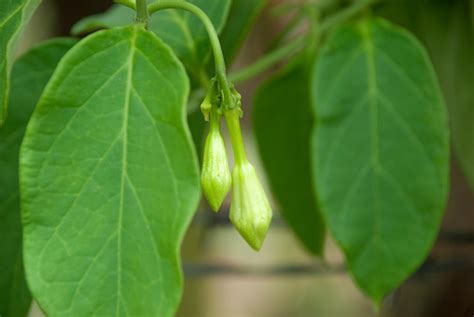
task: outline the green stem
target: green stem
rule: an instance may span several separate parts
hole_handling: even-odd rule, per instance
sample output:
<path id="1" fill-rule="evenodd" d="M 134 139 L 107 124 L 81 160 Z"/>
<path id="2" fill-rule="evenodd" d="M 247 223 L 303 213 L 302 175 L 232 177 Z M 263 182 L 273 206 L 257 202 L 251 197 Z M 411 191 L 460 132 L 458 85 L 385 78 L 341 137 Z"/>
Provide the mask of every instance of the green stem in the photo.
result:
<path id="1" fill-rule="evenodd" d="M 262 57 L 256 62 L 240 70 L 235 73 L 229 75 L 229 80 L 235 83 L 241 82 L 247 80 L 256 76 L 267 70 L 275 64 L 280 61 L 288 57 L 292 54 L 299 49 L 303 47 L 307 39 L 306 37 L 300 37 L 287 45 L 279 48 L 267 54 Z"/>
<path id="2" fill-rule="evenodd" d="M 224 95 L 224 106 L 228 106 L 233 100 L 226 74 L 226 68 L 221 46 L 217 33 L 212 22 L 206 14 L 198 7 L 190 3 L 182 1 L 165 1 L 165 0 L 150 4 L 148 7 L 148 11 L 152 14 L 160 10 L 171 9 L 181 9 L 190 12 L 200 19 L 207 31 L 213 52 L 216 71 L 216 76 Z M 231 108 L 234 105 L 230 104 Z"/>
<path id="3" fill-rule="evenodd" d="M 210 112 L 210 131 L 217 131 L 219 134 L 220 132 L 220 116 L 217 112 L 217 108 L 213 107 Z"/>
<path id="4" fill-rule="evenodd" d="M 233 151 L 234 155 L 235 164 L 241 164 L 247 161 L 247 156 L 245 151 L 241 132 L 240 123 L 240 118 L 238 110 L 229 110 L 224 113 L 231 141 Z"/>
<path id="5" fill-rule="evenodd" d="M 137 23 L 140 23 L 145 25 L 146 26 L 148 22 L 148 17 L 149 15 L 147 5 L 147 0 L 136 0 L 136 19 Z"/>

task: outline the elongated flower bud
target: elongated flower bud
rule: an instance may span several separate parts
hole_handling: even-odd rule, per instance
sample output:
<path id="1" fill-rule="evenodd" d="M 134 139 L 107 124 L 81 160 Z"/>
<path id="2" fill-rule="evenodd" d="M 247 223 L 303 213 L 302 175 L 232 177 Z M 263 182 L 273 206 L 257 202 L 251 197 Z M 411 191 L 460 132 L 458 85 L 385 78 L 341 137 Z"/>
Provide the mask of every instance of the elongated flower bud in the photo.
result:
<path id="1" fill-rule="evenodd" d="M 263 188 L 260 182 L 253 166 L 246 160 L 235 164 L 232 173 L 232 180 L 233 184 L 231 205 L 230 212 L 230 220 L 239 232 L 252 248 L 258 251 L 261 247 L 271 222 L 272 212 L 270 205 Z"/>
<path id="2" fill-rule="evenodd" d="M 203 167 L 201 177 L 201 182 L 204 194 L 212 209 L 217 212 L 230 189 L 231 185 L 231 177 L 229 169 L 227 155 L 223 137 L 220 132 L 219 121 L 218 114 L 213 110 L 210 114 L 210 129 L 205 144 L 203 163 Z"/>

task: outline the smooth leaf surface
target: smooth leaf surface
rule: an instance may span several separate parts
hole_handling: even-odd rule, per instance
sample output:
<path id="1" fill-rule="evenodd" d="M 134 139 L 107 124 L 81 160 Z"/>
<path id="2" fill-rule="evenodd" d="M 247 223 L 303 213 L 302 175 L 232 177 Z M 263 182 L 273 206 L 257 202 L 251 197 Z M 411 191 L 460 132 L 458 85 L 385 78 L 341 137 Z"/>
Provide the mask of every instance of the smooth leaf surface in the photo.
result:
<path id="1" fill-rule="evenodd" d="M 409 276 L 425 259 L 436 237 L 446 200 L 448 189 L 449 153 L 447 115 L 434 72 L 424 49 L 411 34 L 382 20 L 369 20 L 340 29 L 326 42 L 316 67 L 313 89 L 315 110 L 317 122 L 313 137 L 313 167 L 320 207 L 332 234 L 343 250 L 351 273 L 362 290 L 377 302 Z"/>
<path id="2" fill-rule="evenodd" d="M 158 12 L 152 15 L 149 20 L 149 29 L 154 32 L 166 43 L 171 47 L 184 64 L 195 80 L 200 81 L 205 70 L 206 61 L 209 59 L 211 51 L 207 33 L 202 22 L 190 13 L 182 10 L 169 9 Z M 75 25 L 72 31 L 75 34 L 93 31 L 102 28 L 108 28 L 127 25 L 134 22 L 135 16 L 135 12 L 123 6 L 115 5 L 108 11 L 102 14 L 86 18 Z M 209 0 L 189 0 L 189 2 L 201 8 L 210 18 L 218 33 L 224 27 L 231 4 L 231 0 L 208 1 Z"/>
<path id="3" fill-rule="evenodd" d="M 474 91 L 471 86 L 474 81 L 474 32 L 472 15 L 473 5 L 470 1 L 434 1 L 424 0 L 415 2 L 409 1 L 400 1 L 384 8 L 381 12 L 414 32 L 426 46 L 438 74 L 443 92 L 447 102 L 450 117 L 451 135 L 455 154 L 460 165 L 473 191 L 474 191 Z"/>
<path id="4" fill-rule="evenodd" d="M 279 203 L 281 213 L 293 231 L 307 249 L 314 254 L 321 255 L 323 251 L 325 231 L 324 223 L 317 206 L 311 178 L 310 147 L 311 130 L 314 124 L 311 111 L 311 95 L 310 91 L 311 65 L 306 59 L 300 58 L 291 64 L 279 74 L 265 82 L 257 92 L 254 104 L 254 128 L 261 157 L 273 192 Z"/>
<path id="5" fill-rule="evenodd" d="M 31 302 L 31 296 L 27 287 L 24 275 L 21 247 L 21 237 L 22 233 L 20 217 L 20 206 L 18 172 L 18 165 L 20 145 L 29 119 L 40 96 L 61 57 L 72 47 L 75 41 L 70 39 L 57 39 L 44 44 L 32 50 L 15 62 L 12 71 L 12 79 L 10 97 L 10 113 L 4 125 L 0 129 L 0 266 L 2 270 L 0 277 L 0 316 L 22 317 L 27 315 Z"/>
<path id="6" fill-rule="evenodd" d="M 266 0 L 233 0 L 230 10 L 229 17 L 220 37 L 222 49 L 227 63 L 229 66 L 234 59 L 238 51 L 256 20 L 268 1 Z"/>
<path id="7" fill-rule="evenodd" d="M 2 0 L 0 3 L 0 125 L 5 121 L 8 103 L 9 83 L 9 76 L 14 50 L 16 40 L 23 27 L 30 17 L 34 10 L 40 2 L 40 0 Z"/>
<path id="8" fill-rule="evenodd" d="M 137 26 L 97 32 L 77 44 L 62 60 L 42 96 L 29 124 L 21 150 L 20 177 L 26 274 L 34 297 L 49 316 L 172 316 L 176 310 L 182 291 L 182 275 L 180 267 L 179 250 L 183 235 L 197 206 L 200 195 L 197 159 L 185 121 L 186 103 L 189 87 L 184 69 L 168 47 L 153 34 Z"/>

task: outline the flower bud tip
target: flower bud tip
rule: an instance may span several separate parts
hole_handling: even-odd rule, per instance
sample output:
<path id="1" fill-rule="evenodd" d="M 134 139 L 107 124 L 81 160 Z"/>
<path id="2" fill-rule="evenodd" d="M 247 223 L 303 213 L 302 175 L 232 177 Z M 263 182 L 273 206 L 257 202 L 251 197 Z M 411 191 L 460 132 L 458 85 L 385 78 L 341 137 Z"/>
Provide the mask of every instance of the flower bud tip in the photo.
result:
<path id="1" fill-rule="evenodd" d="M 252 165 L 247 161 L 235 165 L 232 172 L 233 182 L 232 197 L 230 213 L 230 217 L 231 221 L 241 235 L 254 250 L 259 251 L 261 248 L 271 222 L 272 215 L 272 211 L 264 190 Z"/>

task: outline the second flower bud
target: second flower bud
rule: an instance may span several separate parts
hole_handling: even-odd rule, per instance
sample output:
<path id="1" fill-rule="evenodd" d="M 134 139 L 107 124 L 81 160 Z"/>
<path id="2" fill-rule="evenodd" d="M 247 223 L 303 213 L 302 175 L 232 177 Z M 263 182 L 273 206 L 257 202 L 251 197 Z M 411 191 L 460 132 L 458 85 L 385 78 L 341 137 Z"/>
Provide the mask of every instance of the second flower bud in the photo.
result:
<path id="1" fill-rule="evenodd" d="M 231 177 L 229 169 L 227 155 L 224 140 L 220 131 L 220 116 L 214 108 L 210 112 L 210 130 L 205 142 L 202 173 L 201 174 L 201 183 L 204 194 L 211 208 L 217 212 L 230 189 L 231 185 Z"/>

